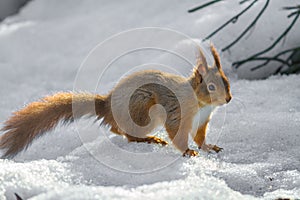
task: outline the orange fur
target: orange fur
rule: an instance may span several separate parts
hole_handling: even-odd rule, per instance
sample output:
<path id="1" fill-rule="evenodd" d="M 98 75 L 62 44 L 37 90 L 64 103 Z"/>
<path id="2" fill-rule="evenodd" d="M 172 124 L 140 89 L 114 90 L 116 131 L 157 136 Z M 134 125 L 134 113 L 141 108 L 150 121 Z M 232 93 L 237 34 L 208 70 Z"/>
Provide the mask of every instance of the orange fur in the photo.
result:
<path id="1" fill-rule="evenodd" d="M 229 82 L 222 69 L 219 56 L 215 48 L 211 45 L 211 51 L 215 60 L 215 67 L 209 67 L 201 50 L 199 52 L 199 58 L 192 75 L 188 78 L 153 70 L 140 72 L 135 73 L 120 81 L 112 91 L 107 96 L 103 96 L 83 93 L 60 93 L 46 97 L 39 101 L 30 104 L 24 108 L 14 113 L 4 124 L 2 131 L 6 132 L 0 138 L 0 149 L 5 150 L 3 157 L 12 157 L 29 146 L 34 139 L 41 136 L 46 132 L 51 130 L 61 121 L 66 123 L 85 116 L 96 116 L 98 120 L 102 119 L 101 125 L 109 125 L 111 132 L 128 137 L 128 141 L 168 144 L 165 141 L 148 135 L 153 129 L 165 120 L 165 127 L 167 132 L 175 147 L 179 149 L 184 155 L 191 156 L 197 155 L 197 152 L 188 148 L 188 136 L 191 131 L 194 118 L 199 109 L 208 106 L 218 106 L 229 102 L 231 98 Z M 200 148 L 204 145 L 217 152 L 221 149 L 217 146 L 205 145 L 206 128 L 210 118 L 210 113 L 204 123 L 200 125 L 194 140 Z M 145 83 L 145 81 L 150 83 L 143 84 L 132 93 L 126 92 L 128 88 L 133 87 L 139 83 Z M 157 104 L 161 105 L 165 111 L 166 117 L 158 110 L 150 110 Z M 215 92 L 208 91 L 208 84 L 213 84 L 217 87 Z M 134 127 L 130 120 L 131 120 L 142 129 Z M 129 97 L 129 106 L 123 103 Z M 161 82 L 168 85 L 168 87 L 158 84 Z M 128 106 L 128 111 L 122 108 Z M 118 112 L 113 113 L 114 107 Z M 151 113 L 156 116 L 151 118 Z M 130 119 L 125 115 L 130 114 Z M 188 92 L 191 87 L 192 93 Z M 178 101 L 182 99 L 182 104 Z M 186 109 L 181 109 L 182 105 Z"/>
<path id="2" fill-rule="evenodd" d="M 102 111 L 105 103 L 105 97 L 88 94 L 59 93 L 52 96 L 46 97 L 40 101 L 31 103 L 23 109 L 12 114 L 14 115 L 6 121 L 2 131 L 6 131 L 6 133 L 0 137 L 0 149 L 7 149 L 3 157 L 12 157 L 25 148 L 25 150 L 28 146 L 35 138 L 40 136 L 44 133 L 52 129 L 62 120 L 65 122 L 70 122 L 74 120 L 73 115 L 72 106 L 72 102 L 78 104 L 78 109 L 76 113 L 81 116 L 88 115 L 94 111 L 90 109 L 86 109 L 88 102 L 95 102 L 98 110 Z M 102 112 L 97 112 L 98 116 L 103 117 L 104 113 Z"/>

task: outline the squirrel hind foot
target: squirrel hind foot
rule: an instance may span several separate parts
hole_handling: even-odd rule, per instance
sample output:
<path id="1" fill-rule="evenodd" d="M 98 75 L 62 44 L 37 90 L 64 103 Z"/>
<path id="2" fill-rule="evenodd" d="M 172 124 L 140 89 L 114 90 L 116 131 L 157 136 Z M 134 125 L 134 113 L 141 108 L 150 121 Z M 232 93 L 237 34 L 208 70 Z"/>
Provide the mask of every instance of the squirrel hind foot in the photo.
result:
<path id="1" fill-rule="evenodd" d="M 155 136 L 147 136 L 146 138 L 142 138 L 136 137 L 126 134 L 126 136 L 128 140 L 128 142 L 142 142 L 149 143 L 162 144 L 160 145 L 164 146 L 168 144 L 168 142 Z"/>
<path id="2" fill-rule="evenodd" d="M 153 136 L 149 136 L 147 137 L 148 141 L 146 142 L 150 143 L 161 144 L 163 146 L 167 145 L 168 143 L 168 142 L 163 140 L 163 139 Z"/>

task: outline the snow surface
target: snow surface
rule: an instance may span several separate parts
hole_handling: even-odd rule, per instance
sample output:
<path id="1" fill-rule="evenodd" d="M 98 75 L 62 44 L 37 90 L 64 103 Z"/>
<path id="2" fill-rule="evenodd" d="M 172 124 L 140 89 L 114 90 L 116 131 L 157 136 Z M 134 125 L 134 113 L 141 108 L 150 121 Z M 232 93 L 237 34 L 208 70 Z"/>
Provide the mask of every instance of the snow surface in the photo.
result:
<path id="1" fill-rule="evenodd" d="M 171 146 L 163 147 L 156 145 L 129 143 L 122 137 L 111 135 L 99 134 L 102 130 L 90 120 L 81 120 L 67 127 L 59 127 L 50 133 L 34 141 L 32 146 L 12 160 L 0 160 L 0 199 L 15 199 L 14 192 L 26 199 L 109 199 L 115 198 L 126 199 L 259 199 L 274 199 L 280 197 L 300 198 L 300 136 L 299 132 L 300 116 L 300 86 L 299 75 L 287 76 L 277 76 L 264 80 L 256 81 L 238 80 L 230 68 L 228 60 L 253 52 L 248 41 L 241 44 L 246 47 L 235 50 L 232 55 L 222 54 L 223 65 L 231 80 L 233 101 L 225 107 L 220 107 L 213 116 L 208 135 L 208 141 L 223 147 L 224 151 L 218 154 L 208 154 L 200 151 L 200 156 L 193 158 L 182 158 L 179 152 Z M 209 8 L 204 12 L 189 14 L 185 11 L 200 2 L 172 0 L 156 1 L 135 0 L 120 4 L 116 1 L 82 0 L 33 0 L 19 14 L 7 19 L 0 24 L 0 78 L 1 82 L 0 121 L 5 121 L 11 113 L 24 105 L 45 95 L 61 91 L 71 91 L 80 65 L 91 49 L 100 42 L 115 34 L 129 29 L 150 26 L 168 28 L 178 30 L 196 39 L 202 38 L 209 33 L 238 7 L 238 3 L 228 2 L 218 7 Z M 235 31 L 240 29 L 235 25 L 213 41 L 217 47 L 225 44 Z M 154 61 L 169 65 L 179 65 L 177 61 L 150 51 L 149 55 Z M 117 81 L 121 72 L 111 71 L 106 77 L 110 82 L 97 92 L 104 93 Z M 137 53 L 120 62 L 128 68 L 143 63 Z M 284 22 L 276 20 L 278 27 L 270 29 L 268 24 L 260 33 L 266 35 L 282 30 Z M 173 45 L 188 54 L 190 45 L 183 41 Z M 281 0 L 274 1 L 273 8 L 278 11 Z M 86 82 L 93 81 L 93 71 L 86 76 Z M 87 133 L 83 143 L 78 133 Z M 115 147 L 124 150 L 121 155 L 115 153 Z M 157 131 L 160 136 L 167 139 L 163 131 Z M 188 74 L 188 68 L 182 68 L 181 73 Z M 258 40 L 255 45 L 263 45 L 264 41 Z M 98 160 L 90 154 L 97 154 Z M 168 41 L 159 41 L 165 45 Z M 196 147 L 191 141 L 190 146 Z"/>

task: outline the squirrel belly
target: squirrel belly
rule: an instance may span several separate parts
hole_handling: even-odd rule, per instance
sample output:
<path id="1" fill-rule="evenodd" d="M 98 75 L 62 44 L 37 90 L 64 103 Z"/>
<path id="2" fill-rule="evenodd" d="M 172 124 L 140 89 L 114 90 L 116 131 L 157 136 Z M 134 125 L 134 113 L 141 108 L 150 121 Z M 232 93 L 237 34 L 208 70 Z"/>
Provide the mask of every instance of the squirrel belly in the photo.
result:
<path id="1" fill-rule="evenodd" d="M 192 130 L 191 134 L 194 138 L 197 131 L 198 128 L 202 126 L 205 122 L 209 121 L 213 113 L 216 108 L 215 106 L 207 106 L 200 108 L 197 113 L 194 117 L 193 122 Z"/>

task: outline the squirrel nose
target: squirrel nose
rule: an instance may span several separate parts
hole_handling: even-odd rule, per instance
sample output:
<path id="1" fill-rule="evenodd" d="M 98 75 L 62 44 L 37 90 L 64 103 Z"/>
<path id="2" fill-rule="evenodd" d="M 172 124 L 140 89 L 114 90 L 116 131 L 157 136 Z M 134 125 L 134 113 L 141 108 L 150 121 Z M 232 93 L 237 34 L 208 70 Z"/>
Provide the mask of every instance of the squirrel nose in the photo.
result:
<path id="1" fill-rule="evenodd" d="M 229 103 L 232 98 L 231 96 L 230 96 L 226 98 L 226 102 Z"/>

